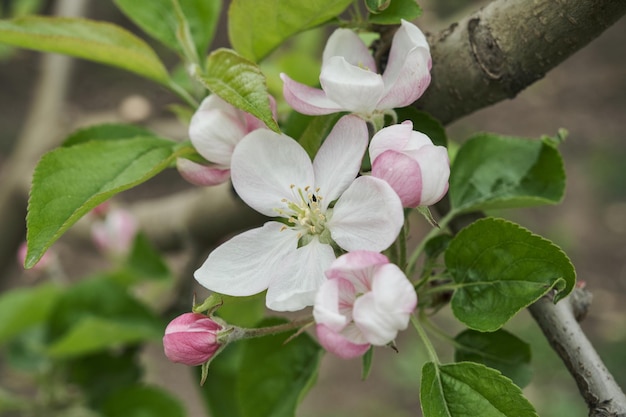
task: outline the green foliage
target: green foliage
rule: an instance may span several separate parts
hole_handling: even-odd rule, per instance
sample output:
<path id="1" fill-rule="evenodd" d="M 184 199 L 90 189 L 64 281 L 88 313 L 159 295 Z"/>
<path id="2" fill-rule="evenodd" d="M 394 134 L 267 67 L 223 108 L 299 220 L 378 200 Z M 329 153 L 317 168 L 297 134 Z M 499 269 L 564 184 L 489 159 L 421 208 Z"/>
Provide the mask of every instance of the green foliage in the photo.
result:
<path id="1" fill-rule="evenodd" d="M 370 13 L 372 13 L 376 14 L 381 12 L 385 10 L 390 5 L 391 1 L 391 0 L 365 0 L 365 3 L 366 7 Z"/>
<path id="2" fill-rule="evenodd" d="M 263 122 L 272 130 L 279 132 L 280 130 L 272 114 L 265 78 L 258 66 L 229 49 L 218 49 L 210 54 L 207 60 L 206 75 L 199 75 L 199 80 L 211 91 L 234 106 L 243 110 L 253 115 Z"/>
<path id="3" fill-rule="evenodd" d="M 0 42 L 19 47 L 41 51 L 65 54 L 94 61 L 124 69 L 165 85 L 169 84 L 168 72 L 155 53 L 145 42 L 124 29 L 113 24 L 78 18 L 27 16 L 8 20 L 0 21 Z"/>
<path id="4" fill-rule="evenodd" d="M 455 340 L 457 344 L 454 357 L 457 362 L 469 361 L 481 363 L 491 368 L 497 369 L 519 386 L 523 388 L 530 382 L 532 375 L 532 370 L 530 366 L 531 352 L 529 345 L 514 335 L 502 329 L 489 333 L 484 333 L 469 329 L 456 336 Z"/>
<path id="5" fill-rule="evenodd" d="M 162 258 L 160 254 L 152 245 L 144 233 L 138 233 L 135 238 L 131 252 L 127 261 L 127 268 L 129 273 L 133 278 L 132 282 L 137 282 L 145 279 L 156 280 L 162 280 L 171 278 L 171 274 L 169 268 Z"/>
<path id="6" fill-rule="evenodd" d="M 322 116 L 302 116 L 301 118 L 297 116 L 290 120 L 293 122 L 297 118 L 301 120 L 303 129 L 300 134 L 297 134 L 293 136 L 307 152 L 309 156 L 313 159 L 324 141 L 336 123 L 344 114 L 342 113 L 336 113 Z"/>
<path id="7" fill-rule="evenodd" d="M 103 417 L 186 417 L 184 409 L 178 400 L 162 389 L 153 386 L 139 385 L 122 388 L 109 397 L 103 406 Z"/>
<path id="8" fill-rule="evenodd" d="M 449 195 L 454 212 L 462 212 L 500 208 L 523 207 L 559 203 L 563 197 L 565 184 L 565 174 L 562 159 L 557 149 L 544 141 L 534 141 L 520 138 L 508 137 L 491 134 L 478 134 L 469 139 L 460 149 L 451 168 Z"/>
<path id="9" fill-rule="evenodd" d="M 174 51 L 184 54 L 184 49 L 177 37 L 177 32 L 179 24 L 172 0 L 152 0 L 148 2 L 139 2 L 135 0 L 114 0 L 116 5 L 132 20 L 149 35 Z M 181 10 L 188 25 L 193 41 L 196 55 L 201 58 L 205 56 L 209 45 L 213 38 L 222 6 L 222 0 L 178 0 Z"/>
<path id="10" fill-rule="evenodd" d="M 524 398 L 520 389 L 510 380 L 497 371 L 476 363 L 466 362 L 442 365 L 429 362 L 423 366 L 420 397 L 422 410 L 425 417 L 455 417 L 470 416 L 493 417 L 538 417 L 531 404 Z"/>
<path id="11" fill-rule="evenodd" d="M 371 15 L 369 19 L 370 23 L 384 25 L 395 24 L 399 24 L 402 19 L 410 21 L 422 15 L 422 10 L 415 0 L 392 0 L 387 7 L 381 10 L 377 13 Z M 378 0 L 366 0 L 368 4 L 369 2 L 385 3 L 384 1 Z M 369 10 L 373 12 L 372 9 Z"/>
<path id="12" fill-rule="evenodd" d="M 47 248 L 84 214 L 115 194 L 132 187 L 147 180 L 169 166 L 184 149 L 178 147 L 175 142 L 154 137 L 134 137 L 129 139 L 112 141 L 104 140 L 83 142 L 70 147 L 58 148 L 44 155 L 35 170 L 28 209 L 27 224 L 28 252 L 25 263 L 25 267 L 32 267 L 41 257 Z"/>
<path id="13" fill-rule="evenodd" d="M 297 0 L 233 0 L 230 6 L 228 28 L 229 38 L 233 48 L 243 56 L 253 61 L 258 62 L 292 35 L 317 26 L 336 17 L 350 4 L 353 0 L 313 0 L 304 2 Z"/>
<path id="14" fill-rule="evenodd" d="M 553 289 L 556 290 L 555 302 L 561 299 L 571 292 L 575 283 L 575 271 L 568 257 L 553 243 L 513 223 L 501 219 L 487 218 L 475 222 L 461 231 L 452 241 L 445 255 L 445 263 L 455 283 L 455 290 L 451 302 L 453 314 L 470 328 L 481 331 L 496 331 L 520 310 L 528 306 Z"/>
<path id="15" fill-rule="evenodd" d="M 116 140 L 122 140 L 140 136 L 144 137 L 156 135 L 144 127 L 136 125 L 126 124 L 107 123 L 107 124 L 94 125 L 78 129 L 69 135 L 64 141 L 62 146 L 68 147 L 91 141 Z"/>

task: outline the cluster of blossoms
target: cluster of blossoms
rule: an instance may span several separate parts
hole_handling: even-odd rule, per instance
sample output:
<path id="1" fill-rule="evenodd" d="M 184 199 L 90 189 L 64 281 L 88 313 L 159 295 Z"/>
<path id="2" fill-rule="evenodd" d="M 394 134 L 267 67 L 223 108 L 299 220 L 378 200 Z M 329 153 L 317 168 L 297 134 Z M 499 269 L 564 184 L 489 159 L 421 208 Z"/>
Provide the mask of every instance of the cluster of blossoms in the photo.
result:
<path id="1" fill-rule="evenodd" d="M 257 228 L 237 235 L 214 250 L 194 275 L 200 284 L 212 291 L 233 296 L 247 296 L 266 291 L 266 306 L 274 311 L 296 311 L 312 305 L 318 338 L 326 349 L 345 359 L 361 355 L 373 345 L 382 346 L 393 342 L 399 330 L 405 329 L 418 300 L 415 290 L 403 271 L 380 253 L 392 245 L 404 224 L 404 208 L 432 205 L 441 199 L 448 189 L 449 163 L 446 148 L 434 145 L 425 134 L 413 130 L 411 120 L 382 128 L 385 115 L 395 115 L 392 109 L 409 105 L 420 97 L 430 82 L 431 57 L 425 37 L 414 24 L 403 21 L 394 37 L 387 66 L 381 76 L 367 47 L 355 33 L 347 29 L 338 29 L 330 37 L 324 51 L 319 90 L 300 84 L 283 74 L 285 100 L 300 113 L 311 115 L 347 112 L 336 124 L 319 149 L 313 161 L 294 139 L 267 129 L 257 120 L 214 96 L 206 98 L 191 121 L 190 137 L 199 154 L 216 165 L 210 166 L 179 160 L 179 169 L 196 184 L 215 184 L 231 178 L 234 189 L 244 202 L 259 212 L 274 219 Z M 205 316 L 194 313 L 171 323 L 163 340 L 170 359 L 189 364 L 205 361 L 216 352 L 221 326 Z M 371 173 L 360 172 L 366 150 L 371 162 Z M 204 355 L 193 353 L 201 343 L 206 343 Z M 367 125 L 368 121 L 377 131 L 370 140 Z M 188 350 L 192 353 L 186 361 L 183 353 Z M 177 340 L 183 341 L 180 349 L 174 345 Z"/>

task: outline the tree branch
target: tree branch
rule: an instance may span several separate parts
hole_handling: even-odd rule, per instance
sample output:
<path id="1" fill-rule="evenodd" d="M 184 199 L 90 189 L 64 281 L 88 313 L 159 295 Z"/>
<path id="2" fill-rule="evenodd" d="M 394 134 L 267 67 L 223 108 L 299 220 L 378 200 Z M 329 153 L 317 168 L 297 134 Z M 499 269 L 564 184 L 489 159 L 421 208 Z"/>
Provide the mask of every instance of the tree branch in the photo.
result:
<path id="1" fill-rule="evenodd" d="M 429 113 L 445 124 L 449 123 L 475 111 L 516 95 L 598 36 L 626 13 L 626 2 L 618 0 L 495 0 L 479 11 L 429 38 L 433 65 L 431 72 L 432 81 L 424 95 L 414 105 Z"/>

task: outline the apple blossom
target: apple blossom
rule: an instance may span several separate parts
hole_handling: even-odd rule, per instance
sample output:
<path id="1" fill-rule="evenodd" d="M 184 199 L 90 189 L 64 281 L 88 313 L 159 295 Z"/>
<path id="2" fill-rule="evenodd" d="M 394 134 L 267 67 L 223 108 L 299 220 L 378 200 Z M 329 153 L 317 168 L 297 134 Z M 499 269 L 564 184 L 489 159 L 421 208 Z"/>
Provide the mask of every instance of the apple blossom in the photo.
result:
<path id="1" fill-rule="evenodd" d="M 406 121 L 401 124 L 393 125 L 382 129 L 374 135 L 370 144 L 369 153 L 372 164 L 372 176 L 382 179 L 389 183 L 399 196 L 404 207 L 429 206 L 439 201 L 447 191 L 450 172 L 449 159 L 446 148 L 442 146 L 435 146 L 427 135 L 413 130 L 413 125 L 411 121 Z"/>
<path id="2" fill-rule="evenodd" d="M 126 255 L 130 250 L 138 230 L 138 223 L 134 216 L 127 210 L 118 208 L 114 208 L 104 214 L 104 219 L 95 221 L 91 227 L 91 237 L 96 246 L 104 253 L 117 257 Z"/>
<path id="3" fill-rule="evenodd" d="M 348 29 L 338 29 L 330 36 L 324 50 L 320 78 L 321 90 L 298 83 L 284 74 L 280 74 L 284 83 L 283 92 L 286 101 L 298 112 L 310 115 L 321 115 L 344 111 L 352 112 L 369 121 L 380 119 L 385 113 L 394 108 L 407 106 L 419 98 L 430 83 L 431 60 L 429 46 L 423 33 L 412 23 L 402 20 L 401 26 L 394 35 L 387 65 L 382 75 L 378 74 L 375 62 L 367 47 L 355 32 Z"/>
<path id="4" fill-rule="evenodd" d="M 365 251 L 352 251 L 337 258 L 326 272 L 328 279 L 321 286 L 316 296 L 313 313 L 316 323 L 316 331 L 321 345 L 327 350 L 345 359 L 359 356 L 365 353 L 371 345 L 382 346 L 392 342 L 399 331 L 407 328 L 410 316 L 417 304 L 417 296 L 412 285 L 403 272 L 380 253 Z"/>
<path id="5" fill-rule="evenodd" d="M 218 339 L 219 333 L 224 327 L 213 319 L 202 314 L 196 313 L 185 313 L 171 321 L 166 328 L 163 340 L 164 352 L 168 359 L 173 362 L 185 364 L 191 366 L 201 365 L 213 357 L 222 345 Z"/>
<path id="6" fill-rule="evenodd" d="M 348 251 L 361 249 L 379 251 L 388 248 L 397 237 L 404 220 L 401 202 L 391 187 L 382 180 L 368 176 L 356 178 L 368 141 L 366 122 L 354 116 L 344 116 L 335 126 L 321 147 L 312 163 L 305 150 L 292 138 L 267 130 L 256 130 L 245 137 L 236 148 L 232 158 L 232 180 L 234 188 L 243 201 L 264 215 L 281 218 L 236 236 L 213 251 L 194 275 L 200 284 L 213 291 L 234 296 L 247 296 L 267 290 L 266 304 L 270 309 L 280 311 L 295 311 L 312 304 L 318 288 L 325 279 L 324 271 L 335 258 L 335 248 Z"/>
<path id="7" fill-rule="evenodd" d="M 209 166 L 183 158 L 177 158 L 177 168 L 183 177 L 193 184 L 209 186 L 222 183 L 230 179 L 230 166 L 231 158 L 234 148 L 246 134 L 256 129 L 265 128 L 265 124 L 257 118 L 242 110 L 236 108 L 216 95 L 213 94 L 205 98 L 190 120 L 189 135 L 191 142 L 198 153 L 213 164 Z M 274 112 L 276 107 L 273 97 L 269 96 L 270 103 Z"/>

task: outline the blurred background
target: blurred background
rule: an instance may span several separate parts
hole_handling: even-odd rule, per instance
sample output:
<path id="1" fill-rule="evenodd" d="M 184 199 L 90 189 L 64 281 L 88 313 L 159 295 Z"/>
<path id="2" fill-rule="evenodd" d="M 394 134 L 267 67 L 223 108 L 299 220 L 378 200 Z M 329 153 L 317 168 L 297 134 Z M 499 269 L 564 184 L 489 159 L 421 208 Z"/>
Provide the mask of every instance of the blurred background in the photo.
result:
<path id="1" fill-rule="evenodd" d="M 624 45 L 626 38 L 626 20 L 622 19 L 597 39 L 513 99 L 479 111 L 448 126 L 448 136 L 459 143 L 476 131 L 487 131 L 507 135 L 532 138 L 556 134 L 559 128 L 566 128 L 570 134 L 560 148 L 564 157 L 568 180 L 565 200 L 558 206 L 492 213 L 506 217 L 553 241 L 564 249 L 575 265 L 579 280 L 585 281 L 594 298 L 588 315 L 582 325 L 621 387 L 626 386 L 626 178 L 626 81 Z M 419 390 L 420 365 L 426 358 L 418 338 L 408 330 L 398 342 L 399 354 L 385 348 L 376 351 L 372 373 L 367 382 L 360 379 L 360 361 L 341 361 L 326 355 L 316 385 L 304 400 L 299 413 L 302 417 L 378 416 L 399 417 L 419 415 Z M 85 61 L 73 61 L 72 74 L 58 122 L 63 136 L 77 127 L 108 121 L 140 123 L 167 137 L 184 139 L 187 130 L 166 107 L 177 98 L 154 84 L 126 72 Z M 34 100 L 37 81 L 41 75 L 41 55 L 35 52 L 2 48 L 0 52 L 0 187 L 5 187 L 14 171 L 7 168 L 18 140 L 36 119 L 26 119 Z M 523 311 L 505 327 L 532 345 L 534 378 L 524 392 L 543 417 L 583 417 L 588 413 L 572 379 L 527 312 Z M 167 363 L 159 345 L 148 347 L 144 357 L 148 366 L 147 379 L 166 388 L 184 400 L 189 416 L 204 416 L 201 403 L 194 389 L 198 379 L 185 366 Z M 469 12 L 477 9 L 486 2 L 463 0 L 420 0 L 424 13 L 416 23 L 425 31 L 435 33 Z M 69 277 L 78 278 L 107 265 L 95 249 L 67 235 L 54 246 Z M 172 169 L 143 185 L 116 198 L 123 203 L 167 195 L 189 187 Z M 36 272 L 23 270 L 14 257 L 0 266 L 0 290 L 33 285 L 42 279 Z M 142 36 L 141 32 L 108 1 L 88 1 L 87 17 L 114 22 Z M 3 356 L 7 351 L 0 346 L 0 387 L 28 391 L 30 381 L 8 366 Z M 436 319 L 452 335 L 463 329 L 445 308 Z M 175 62 L 173 55 L 154 42 L 148 41 L 167 64 Z M 226 31 L 222 18 L 214 46 L 226 46 Z M 451 346 L 439 345 L 442 361 L 452 360 Z M 41 13 L 51 13 L 53 1 L 40 1 Z M 169 256 L 174 268 L 185 255 L 173 253 Z M 2 0 L 0 4 L 5 11 L 12 1 Z M 420 226 L 415 226 L 414 234 L 421 233 Z"/>

